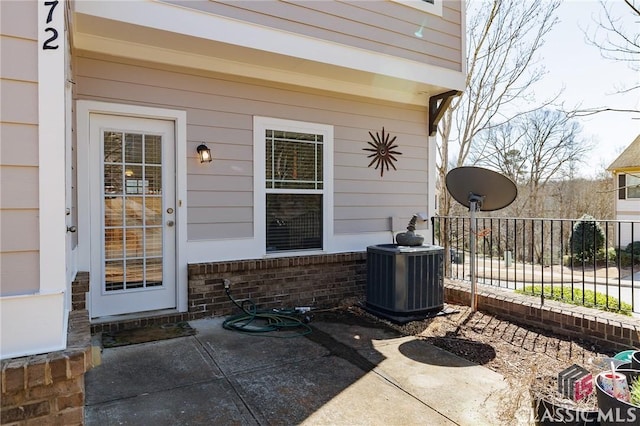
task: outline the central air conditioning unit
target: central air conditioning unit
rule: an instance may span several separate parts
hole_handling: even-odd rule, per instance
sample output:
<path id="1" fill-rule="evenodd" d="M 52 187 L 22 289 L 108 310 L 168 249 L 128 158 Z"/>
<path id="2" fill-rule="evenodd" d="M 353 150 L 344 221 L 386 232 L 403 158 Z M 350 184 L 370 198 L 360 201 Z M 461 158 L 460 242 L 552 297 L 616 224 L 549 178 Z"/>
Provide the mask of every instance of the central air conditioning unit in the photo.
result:
<path id="1" fill-rule="evenodd" d="M 444 306 L 444 282 L 443 278 L 444 258 L 444 248 L 437 246 L 400 246 L 393 244 L 384 244 L 367 247 L 367 256 L 366 309 L 374 314 L 383 316 L 397 322 L 406 322 L 424 317 L 437 311 L 441 311 Z"/>

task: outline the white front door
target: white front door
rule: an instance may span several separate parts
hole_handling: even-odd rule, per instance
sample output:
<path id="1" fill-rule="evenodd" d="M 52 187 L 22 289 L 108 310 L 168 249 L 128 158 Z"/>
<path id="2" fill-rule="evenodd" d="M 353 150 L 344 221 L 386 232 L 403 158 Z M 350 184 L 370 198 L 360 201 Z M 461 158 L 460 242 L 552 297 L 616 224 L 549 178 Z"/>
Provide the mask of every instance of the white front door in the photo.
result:
<path id="1" fill-rule="evenodd" d="M 138 118 L 91 113 L 89 126 L 90 140 L 91 263 L 90 313 L 93 318 L 112 315 L 176 308 L 176 253 L 175 138 L 174 121 Z"/>

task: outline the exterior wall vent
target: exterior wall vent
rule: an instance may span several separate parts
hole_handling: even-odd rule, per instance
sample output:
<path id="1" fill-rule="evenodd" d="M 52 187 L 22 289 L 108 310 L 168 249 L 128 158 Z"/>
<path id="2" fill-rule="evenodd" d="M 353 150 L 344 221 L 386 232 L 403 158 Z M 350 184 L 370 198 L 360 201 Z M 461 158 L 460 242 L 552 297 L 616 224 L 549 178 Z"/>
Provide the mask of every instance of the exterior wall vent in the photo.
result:
<path id="1" fill-rule="evenodd" d="M 366 309 L 377 315 L 384 316 L 397 322 L 406 322 L 443 309 L 444 301 L 443 262 L 444 248 L 436 246 L 421 246 L 411 247 L 392 244 L 385 244 L 367 247 L 367 266 Z"/>

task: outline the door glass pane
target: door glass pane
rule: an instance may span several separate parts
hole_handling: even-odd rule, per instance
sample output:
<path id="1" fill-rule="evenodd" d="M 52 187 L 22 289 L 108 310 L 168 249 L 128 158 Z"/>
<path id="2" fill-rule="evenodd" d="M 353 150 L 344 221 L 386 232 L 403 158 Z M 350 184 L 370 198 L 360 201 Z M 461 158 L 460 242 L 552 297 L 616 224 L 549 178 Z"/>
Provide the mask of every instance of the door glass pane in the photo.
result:
<path id="1" fill-rule="evenodd" d="M 155 164 L 160 165 L 162 157 L 161 146 L 161 137 L 156 135 L 145 135 L 145 164 Z"/>
<path id="2" fill-rule="evenodd" d="M 130 133 L 114 131 L 104 131 L 103 136 L 104 181 L 103 206 L 105 291 L 123 291 L 131 289 L 141 289 L 162 285 L 163 227 L 162 137 L 157 135 L 145 135 L 141 133 Z"/>
<path id="3" fill-rule="evenodd" d="M 123 216 L 124 212 L 123 205 L 123 197 L 105 197 L 105 210 L 104 208 L 105 216 L 105 226 L 108 227 L 118 226 L 122 226 L 123 222 Z"/>
<path id="4" fill-rule="evenodd" d="M 146 274 L 147 286 L 155 286 L 162 285 L 162 270 L 163 266 L 161 258 L 156 259 L 146 259 Z"/>
<path id="5" fill-rule="evenodd" d="M 157 166 L 145 166 L 145 193 L 148 194 L 158 195 L 162 194 L 162 171 L 161 167 Z"/>
<path id="6" fill-rule="evenodd" d="M 117 261 L 109 261 L 105 262 L 105 290 L 109 291 L 124 290 L 124 262 L 121 260 Z"/>
<path id="7" fill-rule="evenodd" d="M 140 134 L 135 134 L 127 133 L 125 136 L 125 163 L 142 163 L 143 155 L 143 146 L 142 142 L 143 136 Z"/>
<path id="8" fill-rule="evenodd" d="M 126 260 L 126 288 L 129 289 L 140 288 L 144 287 L 144 272 L 143 267 L 144 261 L 141 259 L 137 259 L 133 260 Z"/>
<path id="9" fill-rule="evenodd" d="M 147 228 L 145 238 L 145 257 L 162 257 L 162 227 L 156 228 Z"/>
<path id="10" fill-rule="evenodd" d="M 122 166 L 120 165 L 104 164 L 104 190 L 105 194 L 112 195 L 117 195 L 122 194 L 123 190 Z"/>
<path id="11" fill-rule="evenodd" d="M 142 196 L 130 196 L 126 198 L 126 224 L 130 226 L 144 226 L 143 215 L 143 200 L 144 200 Z"/>
<path id="12" fill-rule="evenodd" d="M 125 234 L 125 258 L 139 258 L 144 255 L 143 244 L 143 240 L 144 228 L 127 228 Z"/>
<path id="13" fill-rule="evenodd" d="M 117 259 L 122 259 L 124 255 L 123 249 L 122 238 L 122 229 L 120 228 L 111 229 L 107 228 L 104 233 L 105 235 L 105 256 L 106 260 Z"/>
<path id="14" fill-rule="evenodd" d="M 117 163 L 122 162 L 122 132 L 105 132 L 104 139 L 104 160 L 106 163 L 113 162 Z"/>
<path id="15" fill-rule="evenodd" d="M 145 197 L 145 224 L 150 226 L 155 225 L 160 225 L 162 222 L 162 197 L 149 197 Z"/>

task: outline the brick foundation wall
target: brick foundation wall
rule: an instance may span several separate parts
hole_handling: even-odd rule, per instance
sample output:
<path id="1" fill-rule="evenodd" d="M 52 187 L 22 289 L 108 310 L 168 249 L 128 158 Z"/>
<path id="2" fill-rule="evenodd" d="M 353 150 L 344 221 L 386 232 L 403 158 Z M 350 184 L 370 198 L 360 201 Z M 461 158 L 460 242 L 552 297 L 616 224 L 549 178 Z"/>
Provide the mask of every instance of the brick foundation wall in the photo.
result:
<path id="1" fill-rule="evenodd" d="M 576 339 L 586 340 L 617 351 L 640 348 L 640 319 L 584 307 L 565 304 L 547 299 L 542 305 L 539 298 L 515 293 L 497 288 L 489 288 L 480 285 L 477 292 L 477 309 L 500 317 L 514 323 L 533 326 Z M 445 300 L 449 303 L 468 306 L 470 302 L 470 283 L 458 283 L 445 280 Z"/>
<path id="2" fill-rule="evenodd" d="M 225 262 L 189 265 L 189 291 L 188 300 L 190 317 L 196 318 L 231 314 L 236 309 L 226 296 L 223 285 L 225 278 L 231 282 L 231 294 L 236 299 L 250 299 L 260 308 L 275 308 L 300 306 L 321 307 L 335 307 L 346 301 L 363 300 L 366 281 L 366 252 L 349 253 Z"/>
<path id="3" fill-rule="evenodd" d="M 261 308 L 273 308 L 303 306 L 319 307 L 332 307 L 364 300 L 366 283 L 366 252 L 270 259 L 221 262 L 189 265 L 189 277 L 188 312 L 92 325 L 92 332 L 113 331 L 150 325 L 192 320 L 209 316 L 225 316 L 237 311 L 225 294 L 223 281 L 227 278 L 231 283 L 231 295 L 237 299 L 250 299 Z M 503 289 L 480 286 L 478 294 L 478 309 L 519 324 L 533 326 L 576 339 L 589 341 L 618 350 L 640 348 L 640 319 L 547 300 L 543 306 L 538 298 L 517 294 Z M 445 279 L 445 302 L 452 304 L 469 305 L 470 297 L 468 284 Z"/>
<path id="4" fill-rule="evenodd" d="M 68 425 L 79 425 L 84 423 L 84 374 L 91 366 L 90 328 L 87 310 L 79 310 L 70 312 L 67 349 L 51 353 L 3 360 L 1 364 L 1 374 L 0 397 L 1 401 L 0 420 L 1 425 L 45 424 Z"/>
<path id="5" fill-rule="evenodd" d="M 72 284 L 72 311 L 80 310 L 84 310 L 88 308 L 86 304 L 86 298 L 89 291 L 89 272 L 78 272 L 74 281 Z"/>

